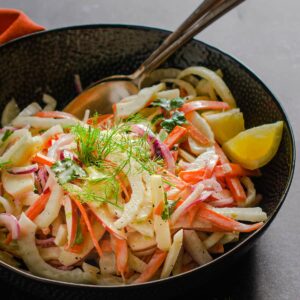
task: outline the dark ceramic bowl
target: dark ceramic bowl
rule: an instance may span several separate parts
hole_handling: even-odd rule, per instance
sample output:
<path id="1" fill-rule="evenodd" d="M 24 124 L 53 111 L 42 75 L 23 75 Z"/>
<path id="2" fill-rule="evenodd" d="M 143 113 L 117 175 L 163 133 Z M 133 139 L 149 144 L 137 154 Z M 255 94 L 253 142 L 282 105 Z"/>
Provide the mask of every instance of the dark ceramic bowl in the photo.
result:
<path id="1" fill-rule="evenodd" d="M 44 298 L 73 299 L 110 298 L 114 296 L 130 297 L 150 295 L 161 297 L 166 291 L 168 295 L 177 293 L 190 286 L 202 284 L 210 278 L 214 277 L 249 249 L 268 227 L 276 216 L 287 194 L 293 175 L 295 160 L 295 146 L 291 127 L 285 112 L 276 98 L 257 76 L 237 60 L 219 50 L 198 41 L 193 40 L 175 54 L 163 66 L 185 68 L 192 65 L 202 65 L 214 69 L 221 68 L 224 73 L 224 78 L 237 101 L 238 106 L 244 114 L 247 128 L 280 120 L 285 122 L 282 142 L 276 156 L 262 171 L 263 175 L 256 183 L 257 190 L 265 196 L 261 207 L 268 213 L 268 218 L 263 227 L 253 233 L 243 235 L 239 242 L 227 248 L 226 252 L 210 263 L 181 275 L 163 280 L 154 281 L 137 286 L 102 287 L 64 283 L 37 277 L 24 270 L 15 269 L 0 261 L 0 278 L 17 285 L 22 289 L 36 293 Z M 33 101 L 40 101 L 42 92 L 48 92 L 59 100 L 59 108 L 63 108 L 76 94 L 73 81 L 74 74 L 80 74 L 84 87 L 100 78 L 114 74 L 130 74 L 155 49 L 168 34 L 166 31 L 143 27 L 112 25 L 94 25 L 60 29 L 38 33 L 14 41 L 0 47 L 0 106 L 1 110 L 13 96 L 22 108 Z"/>

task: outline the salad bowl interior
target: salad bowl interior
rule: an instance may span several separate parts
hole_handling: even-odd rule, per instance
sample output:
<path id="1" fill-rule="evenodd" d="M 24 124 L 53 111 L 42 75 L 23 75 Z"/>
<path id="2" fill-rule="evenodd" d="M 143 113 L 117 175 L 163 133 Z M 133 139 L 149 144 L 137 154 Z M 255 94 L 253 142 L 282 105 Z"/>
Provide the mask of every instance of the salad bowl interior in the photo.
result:
<path id="1" fill-rule="evenodd" d="M 41 102 L 43 93 L 48 93 L 58 100 L 58 109 L 63 109 L 76 95 L 76 90 L 74 84 L 74 74 L 79 74 L 84 88 L 100 78 L 115 74 L 130 74 L 160 43 L 167 36 L 168 32 L 156 29 L 132 26 L 110 25 L 91 25 L 59 29 L 35 34 L 14 41 L 0 47 L 0 107 L 2 111 L 9 100 L 13 97 L 22 108 L 34 101 Z M 0 262 L 0 278 L 18 285 L 27 290 L 32 290 L 32 286 L 38 286 L 39 295 L 48 295 L 58 292 L 59 297 L 70 298 L 90 295 L 90 297 L 99 295 L 99 289 L 107 295 L 121 289 L 137 295 L 142 290 L 156 285 L 156 291 L 164 289 L 168 286 L 175 286 L 179 280 L 187 284 L 193 282 L 201 282 L 227 266 L 251 247 L 257 238 L 265 231 L 276 215 L 286 196 L 292 179 L 295 161 L 295 148 L 292 130 L 285 112 L 276 98 L 254 73 L 237 60 L 219 50 L 198 41 L 193 40 L 174 54 L 162 67 L 174 67 L 182 69 L 191 66 L 204 66 L 214 70 L 221 69 L 224 75 L 224 79 L 235 97 L 238 106 L 244 114 L 246 128 L 274 122 L 284 120 L 284 130 L 281 145 L 275 157 L 267 166 L 262 168 L 262 176 L 255 180 L 256 189 L 264 196 L 261 206 L 268 215 L 268 219 L 262 227 L 254 233 L 242 235 L 240 241 L 227 248 L 224 254 L 208 264 L 181 275 L 136 286 L 102 287 L 64 283 L 37 277 L 22 269 L 16 269 Z"/>

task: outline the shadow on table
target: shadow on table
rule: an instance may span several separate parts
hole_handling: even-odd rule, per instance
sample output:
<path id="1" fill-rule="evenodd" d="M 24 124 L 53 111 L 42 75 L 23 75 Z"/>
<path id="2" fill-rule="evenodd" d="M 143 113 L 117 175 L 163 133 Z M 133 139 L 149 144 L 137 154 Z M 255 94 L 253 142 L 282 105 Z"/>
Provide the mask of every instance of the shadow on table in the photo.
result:
<path id="1" fill-rule="evenodd" d="M 236 300 L 234 299 L 242 300 L 246 300 L 257 299 L 256 294 L 256 264 L 259 263 L 255 254 L 255 247 L 254 247 L 233 265 L 228 267 L 228 269 L 223 271 L 224 273 L 216 275 L 215 279 L 211 280 L 203 287 L 196 287 L 190 290 L 183 295 L 173 298 L 173 300 L 180 299 L 194 299 L 217 300 Z"/>
<path id="2" fill-rule="evenodd" d="M 170 298 L 167 293 L 161 296 L 161 299 L 166 300 L 186 299 L 229 300 L 237 299 L 239 300 L 248 299 L 246 300 L 256 299 L 255 295 L 256 275 L 256 266 L 257 262 L 255 256 L 255 248 L 252 248 L 249 252 L 244 255 L 237 263 L 231 266 L 221 274 L 216 274 L 215 278 L 203 286 L 199 286 L 195 282 L 195 288 L 183 291 L 183 294 L 179 294 L 175 297 Z M 8 284 L 1 283 L 0 287 L 2 295 L 9 295 L 9 299 L 16 299 L 20 300 L 27 299 L 36 300 L 45 299 L 33 295 L 38 295 L 37 291 L 33 291 L 32 295 L 19 289 Z M 144 295 L 140 295 L 142 300 L 146 300 L 148 296 Z M 100 294 L 98 298 L 101 298 Z"/>

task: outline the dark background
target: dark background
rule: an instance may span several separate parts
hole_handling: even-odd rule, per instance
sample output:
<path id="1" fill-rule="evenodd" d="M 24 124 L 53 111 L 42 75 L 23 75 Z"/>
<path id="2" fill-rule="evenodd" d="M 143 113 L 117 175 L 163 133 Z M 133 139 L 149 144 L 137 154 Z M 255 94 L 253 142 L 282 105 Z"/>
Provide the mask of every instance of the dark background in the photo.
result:
<path id="1" fill-rule="evenodd" d="M 297 145 L 299 141 L 300 125 L 300 97 L 299 93 L 300 73 L 300 2 L 296 0 L 248 0 L 240 6 L 203 32 L 197 38 L 217 47 L 235 56 L 251 68 L 270 88 L 279 99 L 287 112 L 293 127 Z M 197 287 L 184 295 L 179 296 L 178 299 L 273 299 L 300 299 L 300 208 L 299 201 L 300 187 L 299 183 L 300 173 L 297 167 L 293 183 L 285 203 L 272 225 L 265 235 L 257 242 L 256 246 L 237 263 L 223 274 L 216 274 L 216 278 L 203 288 Z M 35 21 L 48 28 L 53 28 L 77 24 L 100 23 L 110 23 L 147 25 L 172 30 L 201 2 L 196 0 L 62 0 L 0 0 L 0 7 L 6 7 L 22 9 Z M 0 283 L 1 295 L 10 295 L 9 299 L 36 299 L 20 291 L 15 287 L 10 286 L 5 283 Z"/>

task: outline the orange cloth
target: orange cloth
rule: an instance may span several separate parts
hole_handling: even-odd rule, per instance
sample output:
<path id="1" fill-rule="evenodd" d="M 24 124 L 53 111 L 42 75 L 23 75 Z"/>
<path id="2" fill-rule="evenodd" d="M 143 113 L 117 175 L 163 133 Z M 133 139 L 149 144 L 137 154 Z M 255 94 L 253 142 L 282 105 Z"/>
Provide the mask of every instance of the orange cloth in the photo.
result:
<path id="1" fill-rule="evenodd" d="M 34 22 L 27 16 L 23 12 L 13 9 L 0 9 L 0 45 L 18 37 L 29 34 L 35 32 L 44 30 L 45 28 L 39 25 Z"/>

